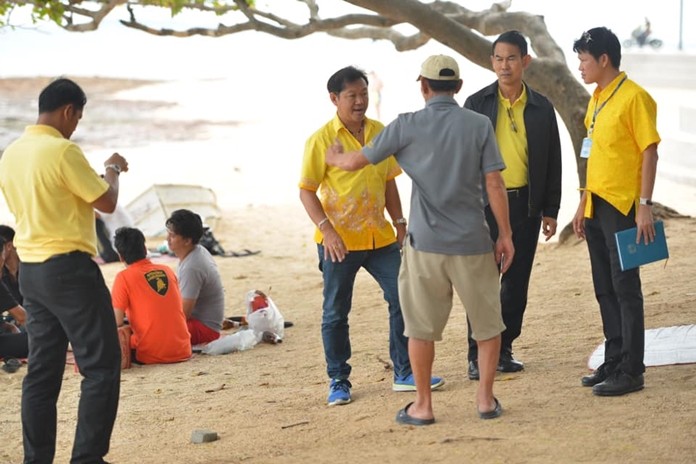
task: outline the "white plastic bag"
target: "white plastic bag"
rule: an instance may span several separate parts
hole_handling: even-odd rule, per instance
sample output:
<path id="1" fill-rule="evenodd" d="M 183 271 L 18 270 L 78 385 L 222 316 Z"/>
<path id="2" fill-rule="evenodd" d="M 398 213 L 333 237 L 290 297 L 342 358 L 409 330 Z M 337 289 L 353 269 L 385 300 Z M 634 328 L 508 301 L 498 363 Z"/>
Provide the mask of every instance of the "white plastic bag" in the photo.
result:
<path id="1" fill-rule="evenodd" d="M 284 319 L 274 302 L 262 292 L 257 290 L 247 292 L 246 299 L 246 318 L 249 329 L 242 329 L 233 334 L 223 336 L 202 347 L 201 352 L 210 355 L 218 355 L 230 353 L 236 351 L 242 351 L 252 348 L 261 341 L 274 344 L 281 343 L 284 333 Z"/>
<path id="2" fill-rule="evenodd" d="M 255 331 L 247 329 L 248 330 L 240 330 L 233 334 L 223 336 L 211 342 L 204 346 L 201 352 L 210 355 L 218 355 L 230 353 L 236 351 L 243 351 L 252 348 L 261 341 L 262 333 L 256 333 Z"/>
<path id="3" fill-rule="evenodd" d="M 284 335 L 284 318 L 275 304 L 272 299 L 259 290 L 252 290 L 247 293 L 246 298 L 246 308 L 247 306 L 246 319 L 250 329 L 259 334 L 263 334 L 265 332 L 269 332 L 275 335 L 277 341 L 281 341 Z"/>

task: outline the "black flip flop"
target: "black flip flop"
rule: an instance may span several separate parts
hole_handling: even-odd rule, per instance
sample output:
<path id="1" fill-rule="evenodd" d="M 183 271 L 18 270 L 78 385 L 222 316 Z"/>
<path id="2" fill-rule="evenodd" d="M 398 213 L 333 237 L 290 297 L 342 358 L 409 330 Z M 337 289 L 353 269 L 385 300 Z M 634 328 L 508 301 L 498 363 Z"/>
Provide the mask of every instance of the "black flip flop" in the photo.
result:
<path id="1" fill-rule="evenodd" d="M 502 407 L 498 399 L 494 397 L 495 405 L 494 409 L 490 411 L 484 412 L 478 411 L 479 417 L 484 420 L 493 419 L 502 416 Z"/>
<path id="2" fill-rule="evenodd" d="M 256 255 L 260 253 L 262 251 L 258 250 L 255 250 L 245 249 L 243 250 L 238 252 L 232 251 L 228 251 L 224 253 L 223 257 L 244 257 Z"/>
<path id="3" fill-rule="evenodd" d="M 403 409 L 399 410 L 396 416 L 396 421 L 401 424 L 407 425 L 422 426 L 430 425 L 436 422 L 434 418 L 428 419 L 422 419 L 413 417 L 408 414 L 407 409 L 414 403 L 412 402 L 407 404 Z"/>
<path id="4" fill-rule="evenodd" d="M 22 364 L 20 360 L 15 358 L 6 358 L 4 361 L 4 366 L 3 364 L 2 368 L 5 372 L 12 373 L 16 372 L 21 366 Z"/>

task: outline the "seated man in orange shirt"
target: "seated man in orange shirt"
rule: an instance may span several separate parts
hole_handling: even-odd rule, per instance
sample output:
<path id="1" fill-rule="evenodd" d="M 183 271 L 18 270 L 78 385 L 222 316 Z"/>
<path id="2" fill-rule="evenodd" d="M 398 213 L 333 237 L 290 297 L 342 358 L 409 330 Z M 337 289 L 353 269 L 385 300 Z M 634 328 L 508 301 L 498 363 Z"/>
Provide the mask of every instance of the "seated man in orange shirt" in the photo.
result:
<path id="1" fill-rule="evenodd" d="M 115 236 L 115 246 L 121 260 L 127 267 L 116 276 L 112 291 L 112 302 L 119 330 L 124 330 L 124 316 L 127 316 L 132 333 L 129 345 L 134 352 L 134 360 L 144 364 L 180 362 L 189 359 L 192 353 L 190 337 L 182 307 L 182 301 L 177 279 L 175 273 L 167 266 L 155 264 L 146 258 L 147 252 L 144 235 L 139 229 L 124 227 L 117 229 Z"/>

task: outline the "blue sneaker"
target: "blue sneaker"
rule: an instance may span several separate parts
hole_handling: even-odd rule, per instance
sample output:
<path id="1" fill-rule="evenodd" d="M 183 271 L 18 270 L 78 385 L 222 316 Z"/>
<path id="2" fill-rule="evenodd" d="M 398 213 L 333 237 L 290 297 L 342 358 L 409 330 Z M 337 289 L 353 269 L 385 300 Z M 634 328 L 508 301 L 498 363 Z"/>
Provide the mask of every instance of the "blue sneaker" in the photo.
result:
<path id="1" fill-rule="evenodd" d="M 327 402 L 329 406 L 347 404 L 351 402 L 351 390 L 352 385 L 348 379 L 332 379 L 330 383 L 329 393 Z"/>
<path id="2" fill-rule="evenodd" d="M 416 391 L 416 387 L 414 378 L 412 373 L 407 376 L 399 379 L 395 379 L 392 386 L 392 390 L 396 392 L 407 392 Z M 443 378 L 435 376 L 431 376 L 431 390 L 435 390 L 443 386 L 445 382 Z"/>

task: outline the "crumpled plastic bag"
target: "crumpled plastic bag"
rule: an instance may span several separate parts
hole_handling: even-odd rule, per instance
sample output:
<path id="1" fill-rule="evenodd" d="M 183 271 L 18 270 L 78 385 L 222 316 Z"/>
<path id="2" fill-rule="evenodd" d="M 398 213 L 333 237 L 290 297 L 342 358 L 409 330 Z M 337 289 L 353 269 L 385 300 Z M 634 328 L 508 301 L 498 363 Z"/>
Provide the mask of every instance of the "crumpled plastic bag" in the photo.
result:
<path id="1" fill-rule="evenodd" d="M 227 354 L 235 351 L 243 351 L 252 348 L 257 344 L 262 341 L 274 344 L 281 343 L 284 335 L 284 318 L 271 298 L 258 290 L 253 290 L 248 292 L 245 299 L 246 303 L 246 317 L 248 328 L 240 330 L 233 334 L 223 336 L 209 343 L 202 348 L 201 353 L 215 355 Z"/>
<path id="2" fill-rule="evenodd" d="M 230 353 L 236 351 L 244 351 L 252 348 L 261 341 L 262 333 L 257 333 L 249 329 L 244 329 L 232 334 L 223 336 L 209 343 L 202 348 L 201 352 L 210 355 L 218 355 Z"/>
<path id="3" fill-rule="evenodd" d="M 246 318 L 249 328 L 255 332 L 262 333 L 269 332 L 277 337 L 277 341 L 281 341 L 284 335 L 284 318 L 275 304 L 272 299 L 259 290 L 252 290 L 247 293 L 246 298 Z"/>

